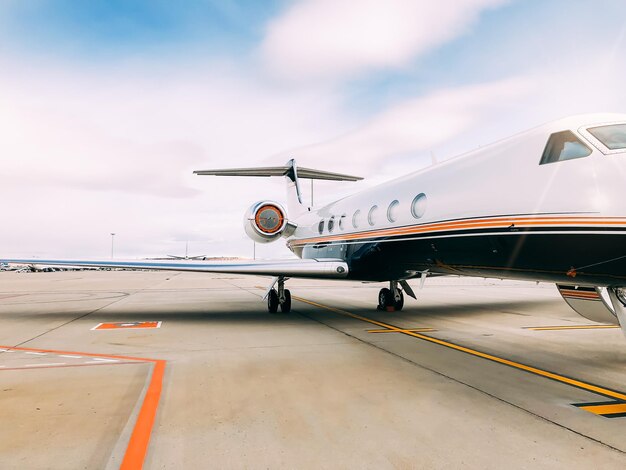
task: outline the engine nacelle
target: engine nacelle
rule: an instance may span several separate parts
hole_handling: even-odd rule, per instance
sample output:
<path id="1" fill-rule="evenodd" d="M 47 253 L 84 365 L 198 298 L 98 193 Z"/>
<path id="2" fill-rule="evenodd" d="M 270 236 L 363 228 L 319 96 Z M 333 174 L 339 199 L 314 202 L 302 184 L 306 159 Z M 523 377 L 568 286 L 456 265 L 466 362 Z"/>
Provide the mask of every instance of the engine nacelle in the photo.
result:
<path id="1" fill-rule="evenodd" d="M 282 236 L 289 236 L 295 229 L 295 225 L 288 222 L 286 211 L 282 205 L 276 202 L 270 201 L 261 201 L 254 204 L 249 208 L 244 217 L 244 230 L 249 237 L 256 242 L 261 243 L 268 243 L 276 240 Z"/>

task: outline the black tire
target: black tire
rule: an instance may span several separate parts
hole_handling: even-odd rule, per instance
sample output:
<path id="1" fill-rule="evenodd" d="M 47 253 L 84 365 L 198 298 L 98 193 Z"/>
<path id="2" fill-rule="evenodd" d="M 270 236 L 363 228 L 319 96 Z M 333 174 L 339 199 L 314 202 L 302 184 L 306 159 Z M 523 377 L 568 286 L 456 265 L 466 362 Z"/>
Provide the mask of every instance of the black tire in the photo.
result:
<path id="1" fill-rule="evenodd" d="M 289 313 L 291 310 L 291 295 L 289 290 L 285 289 L 284 293 L 285 297 L 284 301 L 280 304 L 281 312 L 284 313 Z"/>
<path id="2" fill-rule="evenodd" d="M 276 313 L 278 309 L 279 303 L 278 295 L 275 289 L 271 289 L 268 294 L 267 300 L 268 310 L 271 313 Z"/>
<path id="3" fill-rule="evenodd" d="M 399 291 L 400 296 L 401 297 L 397 300 L 394 299 L 393 305 L 395 310 L 397 311 L 401 311 L 403 309 L 404 303 L 404 296 L 402 291 Z"/>
<path id="4" fill-rule="evenodd" d="M 393 297 L 391 292 L 389 288 L 384 288 L 379 291 L 378 302 L 378 310 L 386 310 L 388 307 L 393 305 Z"/>

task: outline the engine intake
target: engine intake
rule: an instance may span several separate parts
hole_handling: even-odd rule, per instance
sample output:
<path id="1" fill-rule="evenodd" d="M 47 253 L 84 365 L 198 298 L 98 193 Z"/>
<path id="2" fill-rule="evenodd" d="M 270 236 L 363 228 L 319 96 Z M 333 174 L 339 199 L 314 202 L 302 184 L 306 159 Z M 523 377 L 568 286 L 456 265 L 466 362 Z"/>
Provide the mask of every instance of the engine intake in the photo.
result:
<path id="1" fill-rule="evenodd" d="M 288 222 L 286 211 L 279 203 L 271 201 L 261 201 L 254 204 L 249 208 L 244 217 L 244 230 L 249 237 L 256 242 L 263 243 L 268 243 L 274 241 L 283 236 L 293 232 L 290 228 L 296 227 Z"/>

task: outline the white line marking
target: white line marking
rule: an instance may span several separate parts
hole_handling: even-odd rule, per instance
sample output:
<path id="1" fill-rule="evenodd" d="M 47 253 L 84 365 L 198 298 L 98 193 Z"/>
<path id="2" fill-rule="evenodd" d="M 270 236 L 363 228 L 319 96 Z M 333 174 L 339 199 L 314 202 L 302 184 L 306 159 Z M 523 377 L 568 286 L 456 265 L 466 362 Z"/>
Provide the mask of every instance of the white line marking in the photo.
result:
<path id="1" fill-rule="evenodd" d="M 59 355 L 59 357 L 68 358 L 81 358 L 84 356 L 74 355 Z"/>
<path id="2" fill-rule="evenodd" d="M 114 359 L 101 358 L 95 357 L 91 359 L 94 361 L 105 362 L 118 362 L 118 360 Z"/>
<path id="3" fill-rule="evenodd" d="M 48 353 L 36 352 L 32 352 L 28 351 L 24 353 L 26 354 L 35 355 L 46 356 L 47 354 Z"/>
<path id="4" fill-rule="evenodd" d="M 45 364 L 31 364 L 25 365 L 22 367 L 46 367 L 53 366 L 66 365 L 66 363 L 49 363 Z"/>

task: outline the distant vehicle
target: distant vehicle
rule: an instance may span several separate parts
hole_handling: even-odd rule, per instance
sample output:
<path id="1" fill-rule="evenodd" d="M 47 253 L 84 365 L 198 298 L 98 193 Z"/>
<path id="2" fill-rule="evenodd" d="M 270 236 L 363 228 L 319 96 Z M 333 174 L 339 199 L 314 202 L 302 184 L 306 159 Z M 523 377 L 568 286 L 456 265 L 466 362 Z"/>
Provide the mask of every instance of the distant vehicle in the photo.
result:
<path id="1" fill-rule="evenodd" d="M 355 181 L 360 177 L 298 167 L 293 159 L 281 167 L 243 168 L 196 171 L 197 175 L 285 177 L 287 185 L 288 212 L 279 202 L 264 200 L 251 205 L 244 218 L 244 230 L 256 243 L 269 243 L 285 237 L 289 248 L 301 259 L 282 261 L 244 261 L 220 263 L 190 260 L 150 261 L 88 260 L 3 260 L 12 263 L 42 263 L 53 266 L 86 266 L 228 273 L 274 276 L 266 295 L 269 312 L 291 311 L 291 295 L 284 283 L 290 277 L 388 281 L 390 286 L 379 290 L 378 309 L 403 309 L 404 293 L 416 297 L 407 280 L 437 275 L 459 275 L 554 282 L 565 301 L 579 314 L 591 320 L 620 324 L 626 335 L 626 119 L 626 115 L 582 115 L 555 121 L 452 159 L 317 208 L 304 206 L 299 183 L 303 179 Z"/>

